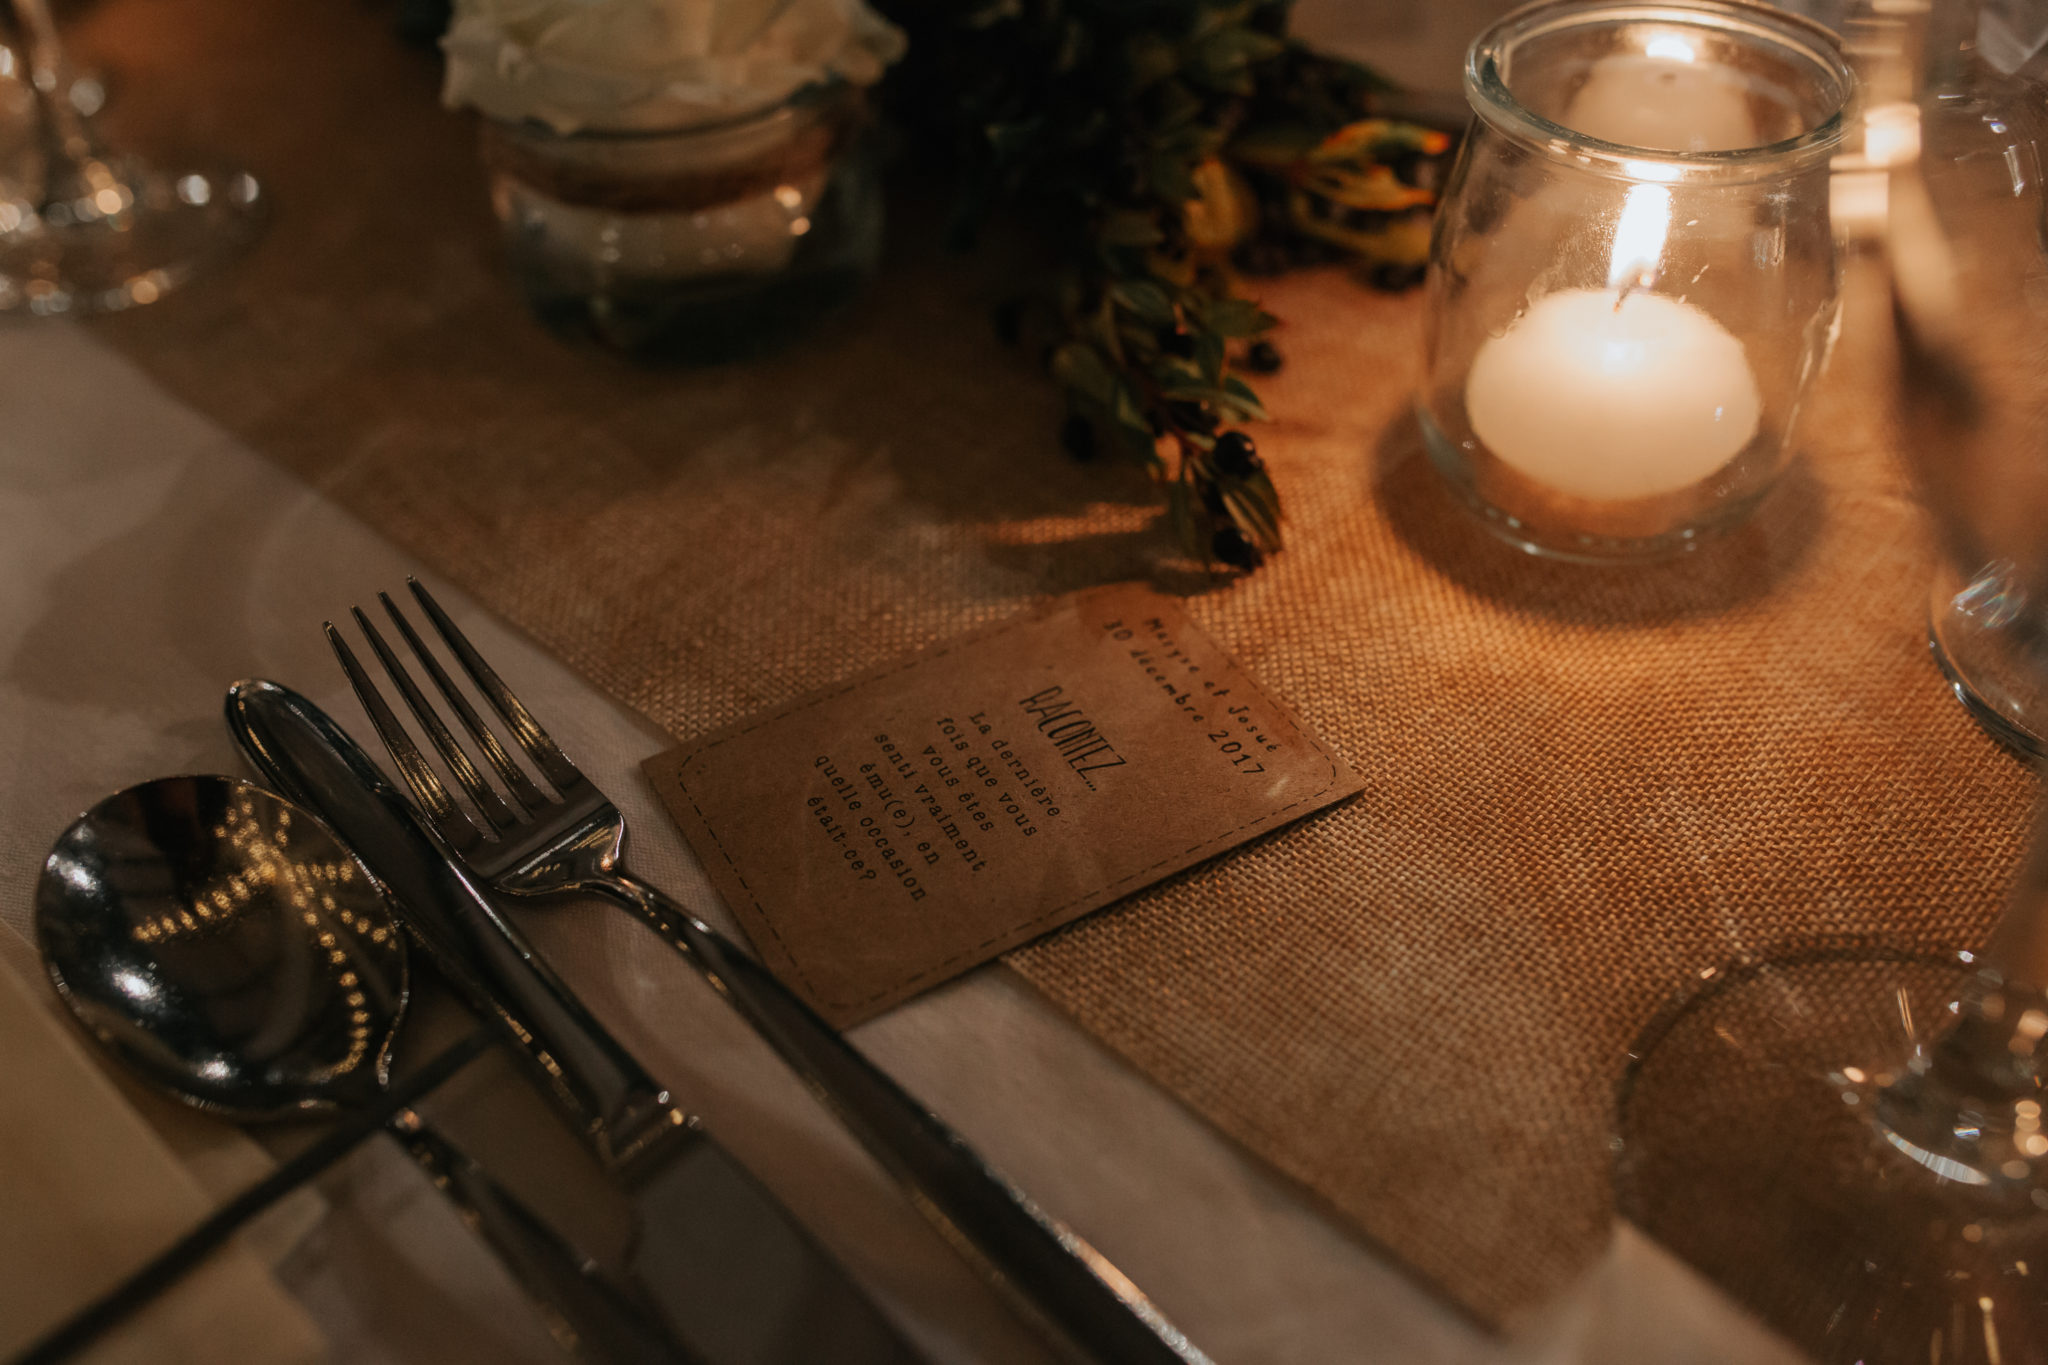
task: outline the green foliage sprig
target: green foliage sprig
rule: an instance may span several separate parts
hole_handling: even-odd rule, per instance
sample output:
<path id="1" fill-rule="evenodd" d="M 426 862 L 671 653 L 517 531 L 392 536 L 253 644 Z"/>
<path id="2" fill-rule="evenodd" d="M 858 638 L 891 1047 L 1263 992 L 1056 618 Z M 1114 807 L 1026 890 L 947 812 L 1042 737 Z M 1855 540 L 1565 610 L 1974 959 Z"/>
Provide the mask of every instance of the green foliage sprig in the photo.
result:
<path id="1" fill-rule="evenodd" d="M 1374 116 L 1385 84 L 1368 69 L 1314 51 L 1286 35 L 1289 0 L 888 0 L 882 7 L 911 34 L 910 54 L 890 81 L 899 115 L 953 155 L 961 189 L 953 228 L 964 242 L 996 211 L 1029 213 L 1050 236 L 1063 273 L 1046 306 L 1008 305 L 998 323 L 1008 335 L 1046 334 L 1051 368 L 1065 389 L 1069 413 L 1061 439 L 1072 454 L 1140 463 L 1163 487 L 1177 544 L 1202 563 L 1250 571 L 1282 545 L 1282 500 L 1242 424 L 1268 416 L 1246 374 L 1277 369 L 1280 356 L 1261 336 L 1276 320 L 1239 292 L 1241 279 L 1311 261 L 1356 258 L 1383 287 L 1405 287 L 1422 273 L 1436 174 L 1450 142 L 1443 132 Z"/>

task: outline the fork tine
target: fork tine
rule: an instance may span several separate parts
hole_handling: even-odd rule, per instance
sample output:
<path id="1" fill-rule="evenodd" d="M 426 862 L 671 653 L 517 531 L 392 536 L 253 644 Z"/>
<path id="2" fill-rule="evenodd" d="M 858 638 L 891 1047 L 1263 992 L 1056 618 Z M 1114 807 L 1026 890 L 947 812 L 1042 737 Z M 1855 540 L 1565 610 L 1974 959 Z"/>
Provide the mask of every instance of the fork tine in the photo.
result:
<path id="1" fill-rule="evenodd" d="M 408 586 L 464 670 L 511 730 L 515 741 L 562 796 L 585 785 L 585 779 L 527 709 L 495 673 L 418 580 L 408 576 Z"/>
<path id="2" fill-rule="evenodd" d="M 459 784 L 495 831 L 504 832 L 521 818 L 484 779 L 411 678 L 407 670 L 360 608 L 351 608 L 354 619 L 378 657 L 388 677 L 395 684 L 415 717 Z"/>
<path id="3" fill-rule="evenodd" d="M 469 817 L 454 804 L 446 788 L 426 761 L 332 622 L 325 622 L 323 629 L 355 692 L 403 778 L 430 822 L 449 844 L 460 852 L 474 849 L 484 838 Z"/>
<path id="4" fill-rule="evenodd" d="M 515 802 L 531 813 L 549 804 L 549 799 L 516 763 L 512 761 L 497 736 L 482 720 L 468 700 L 429 650 L 388 593 L 378 592 L 379 599 L 411 650 L 457 715 L 459 720 L 506 787 Z"/>

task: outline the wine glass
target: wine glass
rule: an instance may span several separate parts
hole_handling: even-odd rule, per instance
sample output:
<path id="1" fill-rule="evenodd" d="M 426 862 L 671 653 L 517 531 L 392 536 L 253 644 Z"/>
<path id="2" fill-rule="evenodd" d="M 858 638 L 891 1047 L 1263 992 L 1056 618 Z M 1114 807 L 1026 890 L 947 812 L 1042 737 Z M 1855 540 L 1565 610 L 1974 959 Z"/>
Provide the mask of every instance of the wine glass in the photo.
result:
<path id="1" fill-rule="evenodd" d="M 1874 940 L 1810 941 L 1708 969 L 1638 1037 L 1619 1091 L 1615 1178 L 1619 1210 L 1823 1361 L 2048 1363 L 2048 838 L 2047 820 L 2034 831 L 2035 853 L 1988 941 L 1970 951 L 1932 952 Z M 1890 148 L 1889 237 L 1900 348 L 1900 396 L 1911 461 L 1979 632 L 1994 631 L 2013 697 L 2048 696 L 2041 603 L 2048 603 L 2048 224 L 2040 176 L 2048 137 L 2048 88 L 1987 61 L 1974 4 L 1937 2 L 1904 31 L 1915 40 L 1899 58 L 1921 72 L 1918 97 L 1872 109 L 1870 145 Z M 1953 676 L 1977 666 L 1983 652 L 1936 620 L 1936 644 Z"/>
<path id="2" fill-rule="evenodd" d="M 2048 301 L 2042 269 L 2044 146 L 2048 146 L 2048 108 L 2043 107 L 2040 46 L 2048 37 L 2048 6 L 2037 0 L 2002 0 L 1978 7 L 1928 48 L 1927 99 L 1919 131 L 1932 173 L 1900 200 L 1917 265 L 1901 294 L 1901 304 L 1934 364 L 1907 371 L 1926 393 L 1908 412 L 1946 423 L 1960 403 L 1983 409 L 1987 435 L 1948 457 L 1922 460 L 1921 479 L 1949 542 L 1954 568 L 1937 581 L 1930 613 L 1930 643 L 1956 695 L 1995 737 L 2034 759 L 2048 758 L 2048 596 L 2044 596 L 2039 484 L 2048 478 L 2039 443 L 2048 427 L 2048 402 L 2037 380 L 2048 357 Z M 1971 499 L 1992 486 L 2017 492 L 2006 505 L 1972 508 Z M 1940 437 L 1920 422 L 1914 445 L 1932 455 Z M 1996 385 L 2002 401 L 1985 408 L 1976 389 Z M 1961 312 L 1987 299 L 1995 305 L 1980 318 Z"/>
<path id="3" fill-rule="evenodd" d="M 26 79 L 34 101 L 37 143 L 21 181 L 0 191 L 0 311 L 43 316 L 116 311 L 153 302 L 246 246 L 260 229 L 266 204 L 257 182 L 243 171 L 165 171 L 103 147 L 86 112 L 93 102 L 75 97 L 75 78 L 45 0 L 11 0 Z"/>

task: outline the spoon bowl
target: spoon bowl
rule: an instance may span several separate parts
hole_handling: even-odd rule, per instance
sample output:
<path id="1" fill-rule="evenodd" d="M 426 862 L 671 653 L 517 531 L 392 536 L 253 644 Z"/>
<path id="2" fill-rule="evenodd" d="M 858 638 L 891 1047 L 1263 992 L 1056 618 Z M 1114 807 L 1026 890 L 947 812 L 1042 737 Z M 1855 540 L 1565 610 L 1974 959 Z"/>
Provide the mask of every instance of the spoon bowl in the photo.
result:
<path id="1" fill-rule="evenodd" d="M 63 1001 L 100 1042 L 146 1079 L 193 1105 L 242 1120 L 351 1108 L 372 1102 L 388 1079 L 389 1049 L 407 1000 L 405 944 L 380 885 L 315 816 L 248 783 L 221 776 L 178 776 L 142 783 L 104 799 L 68 828 L 47 857 L 36 893 L 35 924 L 43 959 Z"/>
<path id="2" fill-rule="evenodd" d="M 545 1327 L 578 1358 L 607 1365 L 664 1365 L 686 1357 L 640 1303 L 623 1293 L 595 1261 L 555 1232 L 411 1111 L 384 1098 L 391 1044 L 408 1001 L 405 945 L 383 887 L 315 816 L 246 782 L 219 776 L 180 776 L 144 783 L 108 797 L 65 830 L 46 860 L 35 898 L 36 931 L 44 961 L 62 999 L 102 1045 L 144 1078 L 190 1104 L 241 1122 L 332 1110 L 354 1115 L 306 1153 L 289 1180 L 266 1181 L 205 1226 L 193 1252 L 175 1245 L 50 1339 L 74 1350 L 154 1296 L 263 1204 L 339 1159 L 366 1132 L 384 1126 L 480 1233 L 535 1300 Z M 399 1090 L 422 1095 L 479 1050 L 460 1046 L 405 1079 Z"/>

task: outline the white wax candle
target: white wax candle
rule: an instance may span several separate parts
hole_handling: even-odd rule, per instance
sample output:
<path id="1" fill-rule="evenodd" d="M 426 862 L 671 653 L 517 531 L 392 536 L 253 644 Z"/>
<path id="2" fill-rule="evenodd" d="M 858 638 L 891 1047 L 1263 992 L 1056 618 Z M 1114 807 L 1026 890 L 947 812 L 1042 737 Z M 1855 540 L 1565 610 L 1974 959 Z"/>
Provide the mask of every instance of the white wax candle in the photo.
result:
<path id="1" fill-rule="evenodd" d="M 1575 131 L 1601 140 L 1649 149 L 1684 152 L 1724 150 L 1755 145 L 1758 134 L 1741 75 L 1722 66 L 1694 61 L 1684 40 L 1665 40 L 1664 48 L 1654 49 L 1652 55 L 1614 55 L 1597 60 L 1565 113 L 1563 124 Z"/>
<path id="2" fill-rule="evenodd" d="M 1476 436 L 1501 460 L 1529 477 L 1567 494 L 1595 500 L 1624 500 L 1675 492 L 1708 477 L 1738 454 L 1758 432 L 1762 398 L 1740 342 L 1714 319 L 1686 302 L 1648 293 L 1631 293 L 1617 305 L 1617 291 L 1582 289 L 1556 292 L 1539 300 L 1501 336 L 1490 338 L 1478 349 L 1466 386 L 1466 410 Z"/>

